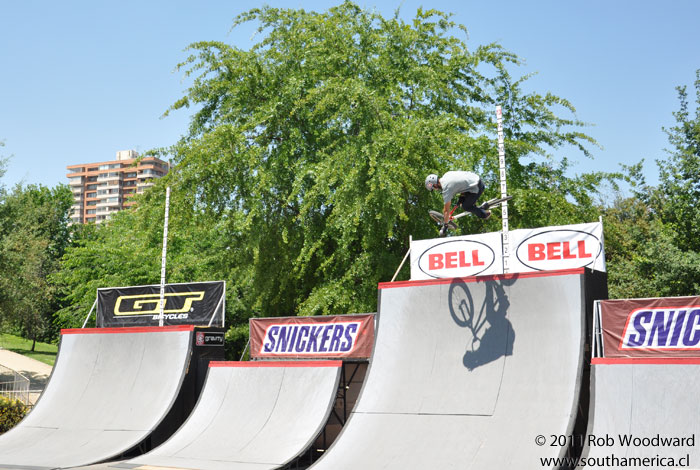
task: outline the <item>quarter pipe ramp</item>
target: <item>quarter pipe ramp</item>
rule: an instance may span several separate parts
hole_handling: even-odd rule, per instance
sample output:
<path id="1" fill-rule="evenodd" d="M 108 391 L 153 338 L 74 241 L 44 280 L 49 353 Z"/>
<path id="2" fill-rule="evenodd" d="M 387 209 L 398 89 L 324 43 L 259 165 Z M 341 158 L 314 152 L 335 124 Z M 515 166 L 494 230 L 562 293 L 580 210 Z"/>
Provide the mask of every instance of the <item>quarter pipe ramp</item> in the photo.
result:
<path id="1" fill-rule="evenodd" d="M 583 456 L 586 468 L 659 468 L 663 467 L 680 468 L 697 467 L 700 462 L 700 450 L 695 439 L 700 436 L 700 402 L 696 393 L 700 388 L 700 358 L 654 359 L 594 358 L 592 366 L 592 388 L 589 427 L 585 437 L 586 445 Z"/>
<path id="2" fill-rule="evenodd" d="M 166 416 L 175 401 L 187 370 L 192 349 L 193 326 L 155 328 L 112 328 L 63 330 L 59 352 L 54 369 L 44 392 L 31 413 L 13 429 L 0 437 L 0 468 L 23 469 L 61 468 L 93 464 L 121 455 L 143 442 Z"/>
<path id="3" fill-rule="evenodd" d="M 334 403 L 339 382 L 341 361 L 287 361 L 261 362 L 212 362 L 202 395 L 190 418 L 172 438 L 151 452 L 115 466 L 120 468 L 153 469 L 160 467 L 206 470 L 243 470 L 254 469 L 259 470 L 280 468 L 305 452 L 322 429 L 328 418 Z"/>
<path id="4" fill-rule="evenodd" d="M 585 357 L 587 311 L 596 293 L 605 296 L 605 274 L 582 269 L 573 270 L 380 284 L 378 328 L 373 358 L 357 405 L 338 439 L 314 466 L 314 470 L 371 468 L 394 469 L 493 469 L 504 468 L 537 469 L 548 468 L 540 458 L 565 456 L 568 446 L 550 446 L 549 435 L 571 435 L 575 423 Z M 538 435 L 548 440 L 543 446 Z"/>

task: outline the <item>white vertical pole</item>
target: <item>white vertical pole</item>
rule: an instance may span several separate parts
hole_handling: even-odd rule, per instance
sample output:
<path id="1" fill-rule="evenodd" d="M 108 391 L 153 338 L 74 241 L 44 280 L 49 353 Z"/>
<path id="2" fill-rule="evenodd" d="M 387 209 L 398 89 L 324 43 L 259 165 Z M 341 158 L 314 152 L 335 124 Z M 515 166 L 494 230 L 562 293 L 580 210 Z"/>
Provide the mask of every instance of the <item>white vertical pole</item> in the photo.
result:
<path id="1" fill-rule="evenodd" d="M 159 325 L 160 327 L 164 326 L 164 293 L 166 273 L 166 265 L 167 243 L 168 232 L 169 212 L 170 188 L 169 185 L 166 190 L 165 215 L 164 220 L 163 245 L 162 252 L 161 272 L 160 291 L 160 302 Z"/>
<path id="2" fill-rule="evenodd" d="M 394 282 L 396 278 L 401 270 L 406 260 L 410 254 L 411 250 L 412 236 L 409 236 L 409 249 L 403 259 L 395 273 L 390 282 Z"/>
<path id="3" fill-rule="evenodd" d="M 502 122 L 502 109 L 500 105 L 496 107 L 498 141 L 499 170 L 500 176 L 501 197 L 507 197 L 507 192 L 505 156 L 504 138 Z M 509 260 L 510 254 L 509 229 L 508 218 L 508 201 L 501 202 L 502 212 L 502 235 L 503 257 L 503 272 L 508 273 L 510 269 L 510 264 Z"/>
<path id="4" fill-rule="evenodd" d="M 97 304 L 98 300 L 98 298 L 96 298 L 88 314 L 83 323 L 82 328 L 85 328 L 90 317 Z"/>
<path id="5" fill-rule="evenodd" d="M 599 222 L 601 225 L 601 246 L 605 247 L 604 246 L 605 241 L 604 240 L 603 216 L 601 214 L 599 217 Z M 605 258 L 604 253 L 601 257 L 602 269 L 602 271 L 607 271 Z M 596 264 L 595 262 L 594 265 Z"/>

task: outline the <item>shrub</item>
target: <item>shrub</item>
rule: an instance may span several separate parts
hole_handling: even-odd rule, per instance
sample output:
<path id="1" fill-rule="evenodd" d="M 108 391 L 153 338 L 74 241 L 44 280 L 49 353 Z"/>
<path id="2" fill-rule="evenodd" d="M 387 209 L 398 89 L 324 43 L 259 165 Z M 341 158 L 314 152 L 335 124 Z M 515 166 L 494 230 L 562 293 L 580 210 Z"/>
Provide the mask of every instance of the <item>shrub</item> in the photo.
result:
<path id="1" fill-rule="evenodd" d="M 21 421 L 28 411 L 28 407 L 18 400 L 14 400 L 1 396 L 0 397 L 0 434 L 4 433 Z"/>

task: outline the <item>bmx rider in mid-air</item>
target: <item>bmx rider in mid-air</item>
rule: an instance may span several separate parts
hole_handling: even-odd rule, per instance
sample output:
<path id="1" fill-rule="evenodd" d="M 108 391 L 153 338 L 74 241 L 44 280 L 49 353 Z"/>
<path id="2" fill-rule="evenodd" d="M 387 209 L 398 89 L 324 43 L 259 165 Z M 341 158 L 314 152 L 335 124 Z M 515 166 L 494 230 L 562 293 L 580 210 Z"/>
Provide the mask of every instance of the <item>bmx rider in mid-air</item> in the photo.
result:
<path id="1" fill-rule="evenodd" d="M 485 185 L 478 174 L 468 171 L 448 171 L 440 178 L 435 174 L 430 174 L 426 177 L 425 182 L 426 189 L 430 191 L 437 189 L 441 190 L 444 204 L 443 209 L 443 214 L 444 218 L 443 225 L 440 231 L 440 235 L 444 236 L 447 230 L 447 225 L 450 220 L 451 210 L 451 202 L 455 195 L 460 195 L 457 204 L 462 206 L 463 210 L 467 211 L 484 220 L 488 219 L 491 215 L 491 211 L 476 205 L 477 201 L 484 191 Z"/>

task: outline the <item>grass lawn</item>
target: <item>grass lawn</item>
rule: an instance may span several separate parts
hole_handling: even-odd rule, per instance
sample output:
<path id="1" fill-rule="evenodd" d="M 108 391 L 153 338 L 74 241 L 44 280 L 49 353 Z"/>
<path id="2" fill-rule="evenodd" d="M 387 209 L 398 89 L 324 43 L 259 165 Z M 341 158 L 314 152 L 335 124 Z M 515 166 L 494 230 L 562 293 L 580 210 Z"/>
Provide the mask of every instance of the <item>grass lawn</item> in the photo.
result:
<path id="1" fill-rule="evenodd" d="M 55 345 L 37 342 L 35 348 L 34 352 L 31 351 L 32 341 L 13 335 L 2 333 L 0 335 L 0 347 L 26 356 L 38 360 L 47 364 L 53 366 L 55 361 L 58 348 L 59 346 Z"/>

